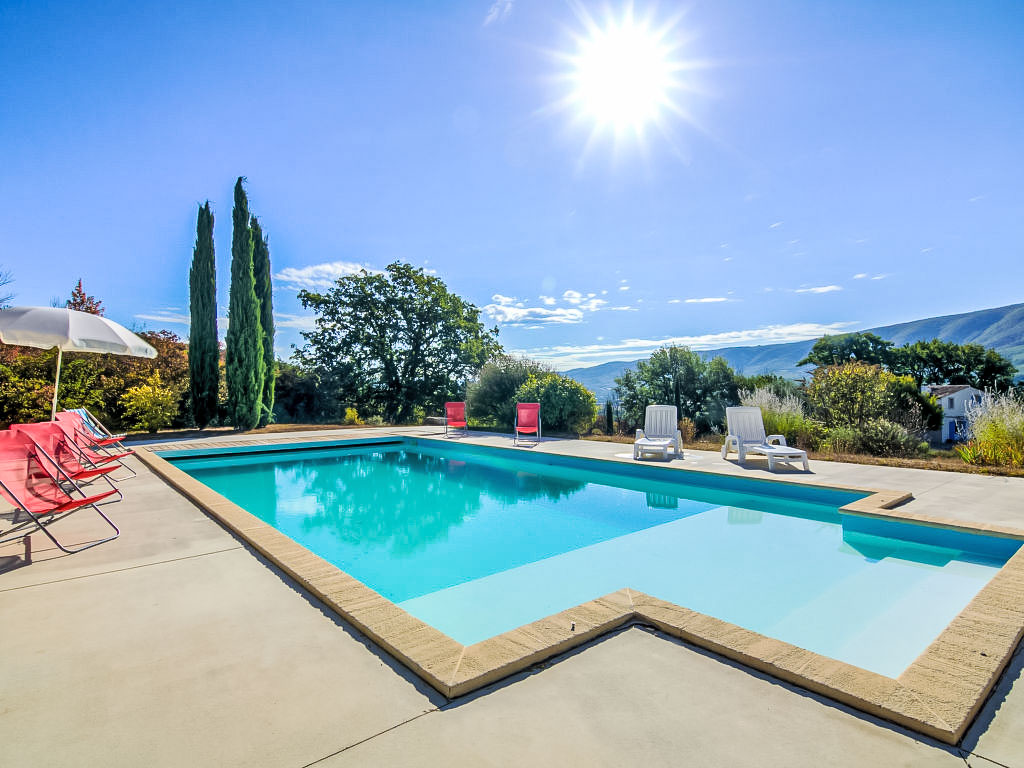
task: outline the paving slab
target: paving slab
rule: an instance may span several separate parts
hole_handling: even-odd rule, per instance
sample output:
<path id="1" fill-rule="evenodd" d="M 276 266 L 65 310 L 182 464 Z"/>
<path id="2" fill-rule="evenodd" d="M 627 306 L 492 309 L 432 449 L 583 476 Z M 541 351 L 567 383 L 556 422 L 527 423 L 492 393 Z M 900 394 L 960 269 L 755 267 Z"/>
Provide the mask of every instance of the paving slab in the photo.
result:
<path id="1" fill-rule="evenodd" d="M 0 593 L 3 639 L 0 654 L 0 736 L 4 766 L 50 766 L 301 766 L 431 709 L 444 701 L 393 663 L 369 650 L 365 642 L 309 601 L 247 549 L 229 551 Z"/>
<path id="2" fill-rule="evenodd" d="M 704 768 L 746 766 L 915 766 L 964 768 L 959 751 L 924 739 L 731 664 L 713 656 L 639 628 L 632 628 L 575 652 L 539 674 L 531 674 L 419 718 L 318 763 L 323 768 L 350 766 L 506 766 L 510 765 L 665 766 L 695 765 Z"/>
<path id="3" fill-rule="evenodd" d="M 132 461 L 140 475 L 119 484 L 126 497 L 123 501 L 102 505 L 102 510 L 121 529 L 121 535 L 114 541 L 71 555 L 62 552 L 41 532 L 30 534 L 30 558 L 26 559 L 25 540 L 19 540 L 0 546 L 0 591 L 160 562 L 239 547 L 241 543 L 202 511 L 169 488 L 166 483 L 139 463 Z M 76 546 L 108 536 L 111 528 L 92 510 L 86 507 L 55 523 L 50 530 L 65 546 Z M 4 518 L 0 523 L 0 536 L 9 523 Z M 92 486 L 99 491 L 102 483 Z"/>
<path id="4" fill-rule="evenodd" d="M 1024 646 L 1016 653 L 975 722 L 968 731 L 961 745 L 965 750 L 1009 768 L 1024 768 Z"/>

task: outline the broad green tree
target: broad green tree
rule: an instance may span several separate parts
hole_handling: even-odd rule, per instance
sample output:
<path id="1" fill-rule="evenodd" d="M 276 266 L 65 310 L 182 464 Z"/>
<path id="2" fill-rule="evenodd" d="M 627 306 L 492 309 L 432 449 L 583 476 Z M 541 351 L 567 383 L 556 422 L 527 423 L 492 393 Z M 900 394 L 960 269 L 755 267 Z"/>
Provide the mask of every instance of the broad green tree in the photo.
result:
<path id="1" fill-rule="evenodd" d="M 1016 369 L 1010 361 L 995 351 L 978 344 L 958 344 L 938 339 L 909 343 L 898 347 L 872 333 L 850 333 L 823 337 L 816 342 L 811 351 L 798 365 L 834 366 L 854 362 L 880 366 L 896 374 L 911 376 L 919 387 L 925 384 L 966 384 L 987 390 L 1007 391 L 1012 385 Z"/>
<path id="2" fill-rule="evenodd" d="M 616 388 L 625 420 L 634 425 L 642 425 L 646 406 L 652 404 L 674 404 L 680 418 L 686 417 L 694 421 L 699 431 L 705 432 L 724 424 L 726 407 L 738 402 L 737 380 L 734 372 L 722 357 L 706 361 L 687 347 L 671 346 L 656 350 L 648 361 L 639 362 L 635 370 L 627 369 L 622 376 L 616 379 Z"/>
<path id="3" fill-rule="evenodd" d="M 797 364 L 802 365 L 830 366 L 839 365 L 853 361 L 858 361 L 873 365 L 889 366 L 893 358 L 892 349 L 893 343 L 871 333 L 847 333 L 834 335 L 826 335 L 816 341 L 808 355 Z"/>
<path id="4" fill-rule="evenodd" d="M 257 218 L 254 215 L 251 219 L 251 228 L 253 247 L 253 262 L 255 291 L 260 307 L 264 371 L 259 426 L 266 426 L 272 418 L 275 394 L 276 364 L 274 352 L 274 328 L 271 271 L 269 245 Z"/>
<path id="5" fill-rule="evenodd" d="M 315 330 L 302 333 L 308 342 L 295 356 L 301 364 L 320 373 L 321 381 L 332 386 L 337 403 L 354 402 L 362 414 L 379 415 L 391 423 L 412 421 L 417 408 L 440 410 L 446 400 L 461 399 L 471 378 L 498 349 L 497 330 L 485 330 L 477 307 L 449 291 L 442 280 L 408 264 L 394 262 L 382 273 L 364 271 L 340 278 L 329 291 L 318 293 L 305 290 L 298 293 L 302 305 L 315 311 Z"/>
<path id="6" fill-rule="evenodd" d="M 229 419 L 236 428 L 246 430 L 256 427 L 260 420 L 265 372 L 260 308 L 255 289 L 253 262 L 253 245 L 247 197 L 243 186 L 244 178 L 239 176 L 235 186 L 234 193 L 231 280 L 229 298 L 226 368 L 225 372 L 228 392 L 227 410 Z"/>
<path id="7" fill-rule="evenodd" d="M 217 333 L 216 284 L 216 272 L 213 233 L 214 220 L 209 201 L 199 208 L 197 223 L 197 233 L 189 279 L 190 292 L 189 382 L 193 417 L 197 426 L 201 429 L 208 425 L 217 414 L 219 382 L 219 353 Z"/>

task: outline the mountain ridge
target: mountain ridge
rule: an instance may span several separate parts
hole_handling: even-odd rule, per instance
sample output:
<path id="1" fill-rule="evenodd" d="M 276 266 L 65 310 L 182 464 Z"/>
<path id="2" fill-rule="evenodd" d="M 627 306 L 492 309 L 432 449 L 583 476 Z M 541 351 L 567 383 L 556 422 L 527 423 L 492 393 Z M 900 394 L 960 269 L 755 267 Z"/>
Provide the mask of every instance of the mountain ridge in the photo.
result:
<path id="1" fill-rule="evenodd" d="M 937 338 L 959 344 L 975 343 L 990 347 L 1011 360 L 1018 369 L 1017 379 L 1024 375 L 1024 303 L 1010 305 L 871 328 L 860 331 L 873 333 L 898 345 Z M 757 346 L 734 347 L 697 351 L 705 360 L 721 355 L 739 374 L 752 375 L 774 373 L 790 378 L 801 377 L 811 370 L 810 366 L 799 367 L 796 363 L 808 354 L 817 339 Z M 638 361 L 612 361 L 591 367 L 567 370 L 563 374 L 580 382 L 595 394 L 599 402 L 611 397 L 615 379 L 627 369 L 634 367 Z"/>

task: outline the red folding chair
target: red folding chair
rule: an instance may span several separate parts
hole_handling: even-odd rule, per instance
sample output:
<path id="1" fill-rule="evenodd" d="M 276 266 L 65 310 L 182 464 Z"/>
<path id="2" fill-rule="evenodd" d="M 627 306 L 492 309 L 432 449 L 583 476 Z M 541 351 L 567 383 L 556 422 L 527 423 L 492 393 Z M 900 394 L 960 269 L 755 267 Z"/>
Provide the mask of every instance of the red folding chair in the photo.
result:
<path id="1" fill-rule="evenodd" d="M 88 466 L 99 467 L 115 462 L 130 473 L 125 479 L 136 476 L 137 472 L 124 462 L 123 458 L 135 454 L 131 449 L 125 449 L 116 442 L 108 440 L 98 440 L 86 427 L 80 415 L 73 412 L 62 412 L 57 414 L 55 422 L 65 433 L 69 441 L 77 450 L 79 458 Z"/>
<path id="2" fill-rule="evenodd" d="M 445 402 L 445 435 L 448 436 L 449 430 L 460 429 L 463 435 L 467 433 L 468 425 L 466 414 L 466 402 Z"/>
<path id="3" fill-rule="evenodd" d="M 36 423 L 12 425 L 10 430 L 26 434 L 48 460 L 59 467 L 63 473 L 76 483 L 90 483 L 97 479 L 103 479 L 117 495 L 116 502 L 122 499 L 123 495 L 109 476 L 119 468 L 115 465 L 97 466 L 84 466 L 78 447 L 71 444 L 65 431 L 57 423 L 51 422 Z"/>
<path id="4" fill-rule="evenodd" d="M 44 454 L 26 433 L 7 430 L 0 432 L 0 496 L 15 507 L 15 515 L 26 515 L 27 520 L 15 524 L 0 541 L 2 543 L 24 537 L 33 531 L 22 531 L 26 526 L 33 525 L 42 532 L 62 551 L 73 554 L 117 538 L 121 531 L 99 508 L 96 503 L 112 495 L 117 491 L 112 490 L 89 496 L 82 493 L 82 498 L 74 498 L 62 487 L 62 483 L 68 483 L 81 493 L 76 483 Z M 114 530 L 114 535 L 76 548 L 65 547 L 49 530 L 51 524 L 89 506 Z"/>
<path id="5" fill-rule="evenodd" d="M 514 428 L 514 445 L 518 445 L 521 434 L 534 435 L 534 443 L 539 443 L 541 439 L 541 420 L 539 403 L 516 403 L 516 418 Z"/>

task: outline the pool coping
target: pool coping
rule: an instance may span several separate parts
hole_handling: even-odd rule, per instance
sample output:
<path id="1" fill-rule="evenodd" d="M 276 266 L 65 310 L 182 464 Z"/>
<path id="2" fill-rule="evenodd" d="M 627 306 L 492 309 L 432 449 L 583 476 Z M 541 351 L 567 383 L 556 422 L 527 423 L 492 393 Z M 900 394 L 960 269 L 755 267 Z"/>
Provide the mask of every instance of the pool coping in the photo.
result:
<path id="1" fill-rule="evenodd" d="M 1024 635 L 1024 550 L 1019 550 L 909 667 L 897 678 L 889 678 L 648 595 L 627 587 L 467 647 L 408 613 L 378 593 L 157 455 L 178 450 L 197 451 L 278 450 L 287 445 L 386 443 L 408 439 L 445 442 L 433 436 L 396 434 L 364 438 L 322 436 L 234 441 L 202 441 L 137 447 L 135 455 L 161 478 L 247 542 L 325 604 L 447 698 L 457 698 L 562 653 L 626 624 L 644 624 L 770 675 L 949 744 L 959 743 Z M 844 513 L 1024 539 L 1023 531 L 1005 526 L 969 524 L 905 512 L 893 508 L 913 497 L 909 492 L 842 486 L 841 489 L 871 494 L 839 509 Z M 708 471 L 665 466 L 664 471 Z"/>

